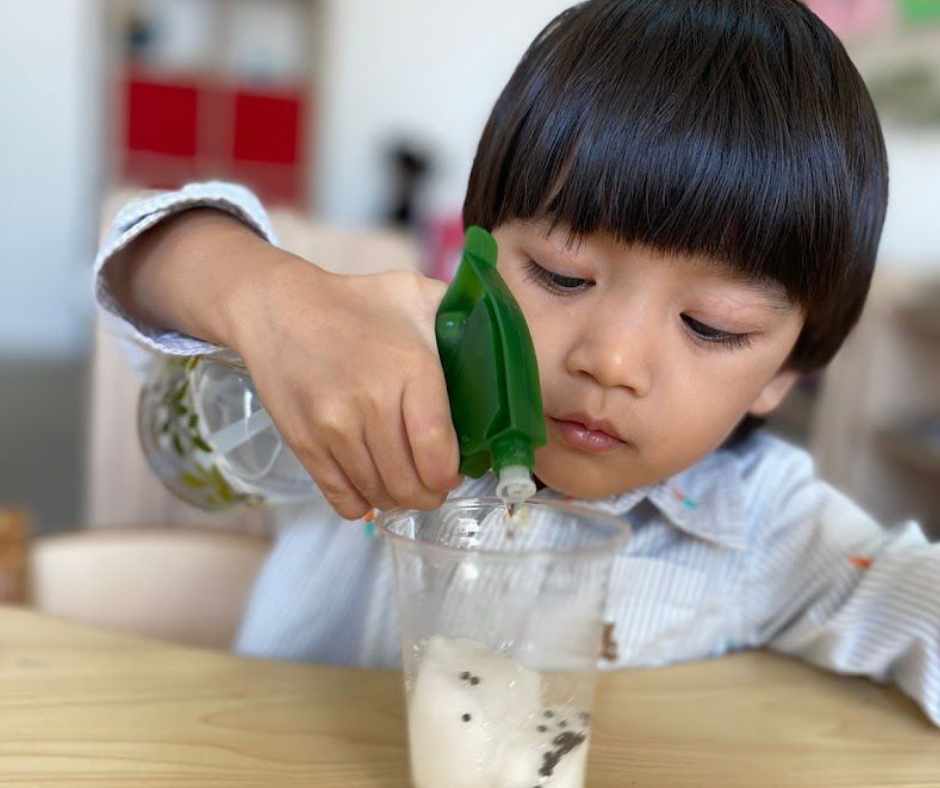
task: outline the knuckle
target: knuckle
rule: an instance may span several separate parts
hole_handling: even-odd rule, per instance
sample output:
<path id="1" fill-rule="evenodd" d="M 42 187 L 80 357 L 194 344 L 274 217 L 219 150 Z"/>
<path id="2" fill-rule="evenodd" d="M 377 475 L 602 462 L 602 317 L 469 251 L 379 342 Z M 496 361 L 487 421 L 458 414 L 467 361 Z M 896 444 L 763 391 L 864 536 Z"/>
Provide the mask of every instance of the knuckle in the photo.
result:
<path id="1" fill-rule="evenodd" d="M 328 436 L 338 437 L 346 435 L 349 431 L 350 421 L 346 404 L 335 402 L 326 401 L 319 404 L 313 414 L 312 421 L 320 431 Z"/>
<path id="2" fill-rule="evenodd" d="M 425 445 L 436 448 L 446 446 L 450 436 L 451 429 L 450 425 L 446 425 L 439 421 L 435 421 L 428 424 L 419 431 L 419 438 Z"/>
<path id="3" fill-rule="evenodd" d="M 387 396 L 384 390 L 376 386 L 371 386 L 362 398 L 362 408 L 366 415 L 366 424 L 378 427 L 389 422 L 391 417 L 390 409 Z"/>

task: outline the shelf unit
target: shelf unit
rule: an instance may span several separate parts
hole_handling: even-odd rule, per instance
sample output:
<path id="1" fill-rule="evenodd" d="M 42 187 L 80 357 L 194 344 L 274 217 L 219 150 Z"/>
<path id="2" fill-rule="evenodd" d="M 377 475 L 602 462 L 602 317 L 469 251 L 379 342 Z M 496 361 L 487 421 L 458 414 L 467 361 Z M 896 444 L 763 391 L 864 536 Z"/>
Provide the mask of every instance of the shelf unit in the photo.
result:
<path id="1" fill-rule="evenodd" d="M 310 189 L 312 178 L 310 156 L 316 126 L 315 87 L 320 68 L 321 4 L 313 0 L 204 0 L 200 3 L 118 0 L 110 5 L 108 18 L 115 57 L 111 63 L 110 134 L 112 181 L 144 188 L 175 188 L 191 180 L 223 179 L 241 182 L 252 188 L 268 204 L 289 206 L 305 212 L 311 209 Z"/>
<path id="2" fill-rule="evenodd" d="M 826 373 L 813 416 L 810 444 L 821 474 L 887 525 L 911 518 L 920 522 L 934 539 L 940 539 L 940 271 L 909 270 L 882 264 L 860 323 Z"/>

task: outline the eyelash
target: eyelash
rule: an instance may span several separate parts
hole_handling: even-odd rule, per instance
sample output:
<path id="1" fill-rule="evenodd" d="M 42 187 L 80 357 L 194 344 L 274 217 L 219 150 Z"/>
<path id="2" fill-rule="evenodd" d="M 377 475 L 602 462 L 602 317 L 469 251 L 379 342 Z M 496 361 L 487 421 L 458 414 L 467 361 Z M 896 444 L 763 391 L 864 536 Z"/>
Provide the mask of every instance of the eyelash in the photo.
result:
<path id="1" fill-rule="evenodd" d="M 695 342 L 712 350 L 719 348 L 736 349 L 750 346 L 751 336 L 746 333 L 737 334 L 716 329 L 684 314 L 680 317 Z M 526 266 L 526 278 L 541 285 L 551 292 L 563 297 L 568 297 L 594 286 L 594 281 L 560 275 L 544 268 L 533 260 L 529 260 Z"/>
<path id="2" fill-rule="evenodd" d="M 594 282 L 580 278 L 564 276 L 545 269 L 533 260 L 529 260 L 526 266 L 526 280 L 538 283 L 551 292 L 564 297 L 573 295 L 594 286 Z"/>
<path id="3" fill-rule="evenodd" d="M 723 331 L 714 328 L 683 314 L 681 318 L 695 341 L 704 346 L 712 348 L 717 347 L 735 349 L 749 346 L 751 341 L 750 335 L 746 333 L 737 334 Z"/>

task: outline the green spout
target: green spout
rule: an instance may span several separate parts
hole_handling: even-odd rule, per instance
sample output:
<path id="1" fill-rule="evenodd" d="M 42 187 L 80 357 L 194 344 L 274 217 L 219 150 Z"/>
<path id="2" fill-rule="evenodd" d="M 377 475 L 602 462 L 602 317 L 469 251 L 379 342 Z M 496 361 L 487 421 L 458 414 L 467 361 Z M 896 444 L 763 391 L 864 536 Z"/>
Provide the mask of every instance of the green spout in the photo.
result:
<path id="1" fill-rule="evenodd" d="M 507 497 L 523 499 L 535 491 L 530 478 L 534 463 L 534 449 L 546 443 L 546 436 L 536 356 L 526 321 L 520 308 L 497 270 L 497 245 L 492 235 L 477 226 L 467 230 L 464 252 L 455 277 L 444 297 L 436 317 L 437 344 L 447 384 L 452 416 L 459 440 L 462 474 L 477 478 L 492 468 L 499 475 L 502 489 L 532 486 L 529 492 L 509 493 Z"/>

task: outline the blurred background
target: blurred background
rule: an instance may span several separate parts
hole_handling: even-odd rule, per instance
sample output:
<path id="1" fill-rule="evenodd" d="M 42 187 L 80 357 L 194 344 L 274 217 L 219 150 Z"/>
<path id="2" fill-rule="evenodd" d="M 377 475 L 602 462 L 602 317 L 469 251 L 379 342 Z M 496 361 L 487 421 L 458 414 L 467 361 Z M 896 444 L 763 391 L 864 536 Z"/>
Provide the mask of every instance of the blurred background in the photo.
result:
<path id="1" fill-rule="evenodd" d="M 459 212 L 475 145 L 490 107 L 528 42 L 569 0 L 393 0 L 34 0 L 0 3 L 0 94 L 5 109 L 0 138 L 0 508 L 25 513 L 34 534 L 44 535 L 89 526 L 180 525 L 192 515 L 160 497 L 140 460 L 134 415 L 138 385 L 116 349 L 98 330 L 90 294 L 90 269 L 102 228 L 115 207 L 137 190 L 171 188 L 193 179 L 222 178 L 245 182 L 271 207 L 287 244 L 319 262 L 352 269 L 365 259 L 380 268 L 385 261 L 447 277 L 462 239 Z M 817 0 L 810 4 L 845 40 L 875 95 L 885 125 L 892 170 L 891 203 L 871 305 L 862 325 L 829 373 L 806 381 L 775 420 L 774 428 L 815 451 L 822 472 L 886 521 L 916 517 L 940 532 L 940 223 L 940 0 Z M 200 523 L 266 533 L 263 515 L 191 519 Z"/>

